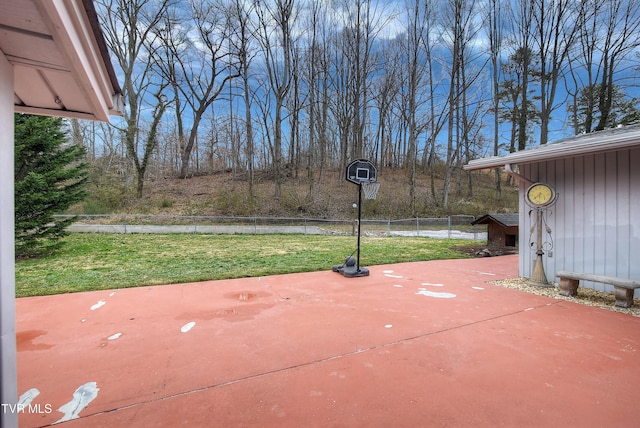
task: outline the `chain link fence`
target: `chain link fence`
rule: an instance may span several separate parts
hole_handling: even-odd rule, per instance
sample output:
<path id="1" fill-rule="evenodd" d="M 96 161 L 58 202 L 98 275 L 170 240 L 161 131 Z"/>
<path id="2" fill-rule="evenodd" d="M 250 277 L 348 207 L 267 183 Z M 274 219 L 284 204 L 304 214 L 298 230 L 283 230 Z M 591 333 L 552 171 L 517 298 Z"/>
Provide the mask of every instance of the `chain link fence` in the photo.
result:
<path id="1" fill-rule="evenodd" d="M 279 234 L 284 233 L 326 235 L 355 235 L 357 231 L 357 220 L 320 219 L 316 218 L 254 217 L 220 216 L 188 216 L 166 215 L 118 214 L 84 215 L 61 215 L 56 217 L 77 217 L 76 221 L 69 227 L 69 231 L 78 232 L 121 233 L 192 233 L 215 234 Z M 361 233 L 366 236 L 410 236 L 478 240 L 487 240 L 487 225 L 471 225 L 475 217 L 466 215 L 454 215 L 444 218 L 415 218 L 392 220 L 362 220 Z"/>

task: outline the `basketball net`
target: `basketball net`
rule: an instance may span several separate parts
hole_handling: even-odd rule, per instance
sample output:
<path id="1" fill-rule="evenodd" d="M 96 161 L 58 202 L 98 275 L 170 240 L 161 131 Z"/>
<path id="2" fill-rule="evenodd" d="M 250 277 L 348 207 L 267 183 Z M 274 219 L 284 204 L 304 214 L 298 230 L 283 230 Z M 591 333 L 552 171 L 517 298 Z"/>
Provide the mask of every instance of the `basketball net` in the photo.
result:
<path id="1" fill-rule="evenodd" d="M 366 183 L 362 183 L 363 192 L 366 199 L 376 199 L 377 193 L 379 189 L 380 185 L 380 182 L 364 182 Z"/>

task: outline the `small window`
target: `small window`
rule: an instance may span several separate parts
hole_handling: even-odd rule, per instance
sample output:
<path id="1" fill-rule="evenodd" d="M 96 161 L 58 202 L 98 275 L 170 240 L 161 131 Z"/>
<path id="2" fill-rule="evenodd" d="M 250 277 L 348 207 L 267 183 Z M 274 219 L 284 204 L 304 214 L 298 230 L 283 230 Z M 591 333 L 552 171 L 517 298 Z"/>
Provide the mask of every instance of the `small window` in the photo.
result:
<path id="1" fill-rule="evenodd" d="M 510 247 L 516 247 L 517 239 L 517 235 L 513 234 L 505 234 L 505 246 Z"/>

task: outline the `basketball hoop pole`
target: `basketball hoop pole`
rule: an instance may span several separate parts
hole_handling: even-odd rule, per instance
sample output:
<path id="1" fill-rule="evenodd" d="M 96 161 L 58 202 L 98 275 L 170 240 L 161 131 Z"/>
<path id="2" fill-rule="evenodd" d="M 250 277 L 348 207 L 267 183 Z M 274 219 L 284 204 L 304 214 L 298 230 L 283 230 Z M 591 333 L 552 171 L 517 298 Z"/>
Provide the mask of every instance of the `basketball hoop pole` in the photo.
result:
<path id="1" fill-rule="evenodd" d="M 360 273 L 360 247 L 361 225 L 361 217 L 362 195 L 362 187 L 363 185 L 361 181 L 358 185 L 358 220 L 357 243 L 357 252 L 356 271 Z"/>

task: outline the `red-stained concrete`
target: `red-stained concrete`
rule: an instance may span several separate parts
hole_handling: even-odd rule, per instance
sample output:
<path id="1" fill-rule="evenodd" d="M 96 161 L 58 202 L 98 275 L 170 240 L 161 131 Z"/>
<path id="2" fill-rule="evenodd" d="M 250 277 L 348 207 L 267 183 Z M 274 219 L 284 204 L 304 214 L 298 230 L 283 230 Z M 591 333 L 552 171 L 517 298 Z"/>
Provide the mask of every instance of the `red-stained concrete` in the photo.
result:
<path id="1" fill-rule="evenodd" d="M 74 419 L 56 426 L 75 427 L 275 426 L 279 427 L 516 426 L 638 426 L 637 406 L 640 401 L 640 318 L 498 287 L 487 282 L 517 276 L 517 255 L 492 258 L 423 262 L 368 267 L 370 277 L 346 278 L 332 271 L 17 299 L 19 393 L 35 388 L 41 393 L 30 403 L 33 411 L 20 414 L 21 427 L 51 425 L 64 415 L 57 410 L 71 399 L 77 387 L 95 381 L 99 393 Z M 190 330 L 182 332 L 181 327 L 196 322 Z"/>

